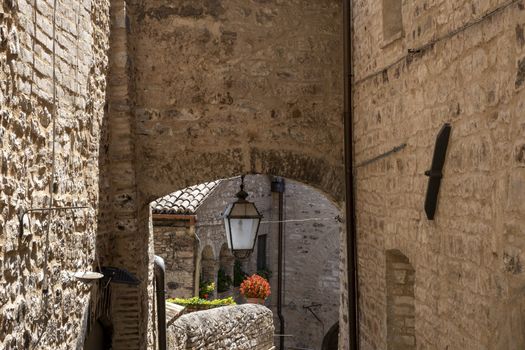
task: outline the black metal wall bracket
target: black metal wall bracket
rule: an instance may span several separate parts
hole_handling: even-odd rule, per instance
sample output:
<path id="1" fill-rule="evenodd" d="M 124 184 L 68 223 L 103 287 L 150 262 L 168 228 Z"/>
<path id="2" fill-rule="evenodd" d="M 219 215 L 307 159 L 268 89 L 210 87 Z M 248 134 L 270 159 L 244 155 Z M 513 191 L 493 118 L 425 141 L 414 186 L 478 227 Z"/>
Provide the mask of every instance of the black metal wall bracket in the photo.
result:
<path id="1" fill-rule="evenodd" d="M 70 210 L 85 209 L 90 208 L 86 206 L 71 206 L 69 207 L 57 207 L 37 208 L 33 208 L 21 211 L 19 215 L 19 237 L 23 237 L 24 233 L 24 217 L 28 214 L 32 212 L 58 211 Z"/>
<path id="2" fill-rule="evenodd" d="M 103 266 L 100 272 L 104 275 L 104 279 L 108 280 L 108 282 L 131 285 L 136 285 L 140 284 L 140 280 L 136 276 L 130 272 L 124 269 L 108 266 Z"/>
<path id="3" fill-rule="evenodd" d="M 425 210 L 428 220 L 433 220 L 437 206 L 437 203 L 440 186 L 443 175 L 443 168 L 446 156 L 451 128 L 451 124 L 445 123 L 440 130 L 437 136 L 434 151 L 432 162 L 430 170 L 425 171 L 425 175 L 429 177 L 425 202 Z"/>
<path id="4" fill-rule="evenodd" d="M 430 170 L 426 170 L 424 174 L 429 177 L 432 178 L 442 178 L 443 174 L 441 172 L 437 172 Z"/>

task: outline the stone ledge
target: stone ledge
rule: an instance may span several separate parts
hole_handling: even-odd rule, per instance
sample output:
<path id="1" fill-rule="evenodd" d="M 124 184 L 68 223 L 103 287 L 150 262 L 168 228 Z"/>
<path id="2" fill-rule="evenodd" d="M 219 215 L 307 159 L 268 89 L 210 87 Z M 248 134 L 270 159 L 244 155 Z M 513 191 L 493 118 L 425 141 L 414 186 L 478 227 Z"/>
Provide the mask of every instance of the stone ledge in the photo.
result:
<path id="1" fill-rule="evenodd" d="M 173 350 L 196 349 L 234 349 L 270 350 L 274 349 L 273 338 L 274 329 L 272 312 L 267 308 L 261 305 L 245 304 L 217 308 L 193 313 L 182 316 L 169 327 L 167 331 L 168 349 Z"/>

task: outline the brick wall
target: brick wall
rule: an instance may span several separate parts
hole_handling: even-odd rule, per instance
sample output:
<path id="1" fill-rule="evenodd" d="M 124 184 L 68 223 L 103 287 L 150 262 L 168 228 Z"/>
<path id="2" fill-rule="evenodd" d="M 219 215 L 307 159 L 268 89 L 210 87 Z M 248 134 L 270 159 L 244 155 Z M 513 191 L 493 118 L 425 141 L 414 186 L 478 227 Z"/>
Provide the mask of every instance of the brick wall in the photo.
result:
<path id="1" fill-rule="evenodd" d="M 97 212 L 99 208 L 99 151 L 104 148 L 104 118 L 103 109 L 106 86 L 108 36 L 109 28 L 108 1 L 18 1 L 0 1 L 0 348 L 8 350 L 21 349 L 74 349 L 83 345 L 91 287 L 70 277 L 72 272 L 93 270 L 96 266 L 97 228 Z M 18 214 L 31 207 L 86 205 L 88 209 L 72 212 L 34 213 L 28 214 L 24 235 L 20 237 Z M 50 192 L 53 167 L 55 190 Z"/>
<path id="2" fill-rule="evenodd" d="M 387 348 L 394 350 L 407 350 L 416 349 L 415 327 L 414 291 L 415 273 L 414 269 L 407 258 L 403 254 L 396 250 L 391 250 L 386 252 L 386 262 L 387 324 Z"/>
<path id="3" fill-rule="evenodd" d="M 387 349 L 387 321 L 386 288 L 388 280 L 385 255 L 386 250 L 397 249 L 408 258 L 415 271 L 415 325 L 416 347 L 430 349 L 522 349 L 525 345 L 522 329 L 525 324 L 523 289 L 525 278 L 520 266 L 524 258 L 523 244 L 525 177 L 522 151 L 525 140 L 522 67 L 525 51 L 523 32 L 525 17 L 524 3 L 520 0 L 479 21 L 485 15 L 507 3 L 503 1 L 442 1 L 402 2 L 403 35 L 394 41 L 385 41 L 382 32 L 382 1 L 354 1 L 354 60 L 355 68 L 354 105 L 356 165 L 402 143 L 408 146 L 399 153 L 357 169 L 357 218 L 360 278 L 361 334 L 362 349 Z M 452 131 L 435 220 L 427 221 L 423 209 L 427 180 L 423 173 L 430 167 L 435 137 L 444 122 L 452 123 Z M 406 52 L 439 37 L 443 39 L 412 54 Z"/>

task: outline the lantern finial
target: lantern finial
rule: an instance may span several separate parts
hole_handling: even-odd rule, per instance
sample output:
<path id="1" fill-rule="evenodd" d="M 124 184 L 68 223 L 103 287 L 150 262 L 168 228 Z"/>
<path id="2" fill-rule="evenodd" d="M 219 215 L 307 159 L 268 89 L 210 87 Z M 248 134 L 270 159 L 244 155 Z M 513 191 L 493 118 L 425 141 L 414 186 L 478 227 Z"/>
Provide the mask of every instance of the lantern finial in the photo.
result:
<path id="1" fill-rule="evenodd" d="M 245 175 L 241 175 L 241 179 L 240 190 L 236 195 L 236 197 L 242 200 L 246 200 L 247 196 L 248 198 L 248 194 L 245 190 L 244 192 L 244 179 Z"/>

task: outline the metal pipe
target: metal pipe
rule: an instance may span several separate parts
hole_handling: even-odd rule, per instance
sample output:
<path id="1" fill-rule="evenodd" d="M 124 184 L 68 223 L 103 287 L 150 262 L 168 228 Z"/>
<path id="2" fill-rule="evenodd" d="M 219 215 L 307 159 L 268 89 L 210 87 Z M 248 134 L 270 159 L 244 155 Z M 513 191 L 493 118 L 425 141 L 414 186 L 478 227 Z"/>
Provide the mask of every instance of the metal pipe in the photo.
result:
<path id="1" fill-rule="evenodd" d="M 194 232 L 195 230 L 194 235 L 196 239 L 195 241 L 194 248 L 195 255 L 194 258 L 194 264 L 195 268 L 194 275 L 194 296 L 199 296 L 199 292 L 200 272 L 201 259 L 200 255 L 201 241 L 198 235 L 197 236 L 197 231 L 195 226 L 193 226 Z"/>
<path id="2" fill-rule="evenodd" d="M 358 310 L 359 306 L 358 295 L 358 276 L 356 227 L 355 196 L 354 190 L 355 182 L 353 168 L 353 95 L 352 86 L 353 82 L 352 45 L 352 0 L 344 0 L 343 5 L 344 35 L 343 34 L 344 48 L 344 143 L 345 165 L 345 184 L 346 186 L 345 197 L 347 244 L 347 270 L 348 290 L 349 350 L 355 350 L 359 349 L 359 328 L 358 319 L 359 315 Z"/>
<path id="3" fill-rule="evenodd" d="M 159 350 L 166 350 L 167 346 L 166 339 L 166 308 L 164 279 L 165 275 L 165 265 L 164 261 L 161 257 L 154 255 L 154 268 L 155 282 L 157 305 L 157 320 L 158 338 Z"/>
<path id="4" fill-rule="evenodd" d="M 52 154 L 51 173 L 49 187 L 50 200 L 49 203 L 49 208 L 53 208 L 55 201 L 54 201 L 56 169 L 56 118 L 57 110 L 56 77 L 56 18 L 57 0 L 53 0 L 52 25 L 52 96 L 53 100 L 52 105 L 53 106 L 52 113 Z M 47 294 L 49 289 L 48 280 L 48 266 L 51 224 L 53 216 L 51 211 L 45 237 L 43 270 L 42 293 Z M 46 303 L 47 306 L 47 299 L 45 299 Z M 23 228 L 21 230 L 23 234 Z"/>
<path id="5" fill-rule="evenodd" d="M 21 212 L 19 216 L 19 237 L 22 237 L 24 234 L 24 217 L 28 214 L 32 212 L 43 211 L 57 211 L 70 210 L 85 209 L 90 208 L 87 206 L 71 206 L 67 207 L 56 207 L 36 208 L 32 208 Z"/>
<path id="6" fill-rule="evenodd" d="M 283 253 L 284 237 L 283 233 L 284 229 L 284 198 L 285 184 L 283 178 L 274 178 L 272 182 L 272 192 L 278 192 L 278 265 L 277 298 L 277 313 L 279 320 L 280 327 L 279 334 L 285 334 L 285 323 L 284 316 L 282 313 L 282 296 L 283 292 L 282 288 L 283 282 Z M 284 350 L 284 337 L 279 337 L 279 349 Z"/>

